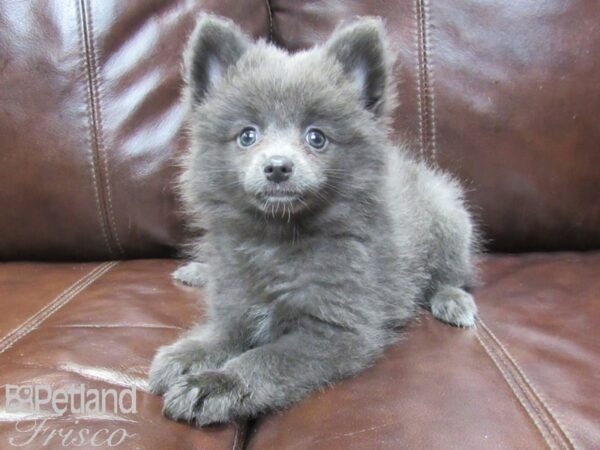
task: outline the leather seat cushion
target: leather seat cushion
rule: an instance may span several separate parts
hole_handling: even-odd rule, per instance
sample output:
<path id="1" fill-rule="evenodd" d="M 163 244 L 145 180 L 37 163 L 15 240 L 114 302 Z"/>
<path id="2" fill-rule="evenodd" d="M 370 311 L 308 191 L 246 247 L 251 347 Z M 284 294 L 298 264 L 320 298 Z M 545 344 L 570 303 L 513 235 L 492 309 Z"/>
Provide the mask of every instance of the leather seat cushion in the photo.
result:
<path id="1" fill-rule="evenodd" d="M 426 312 L 407 332 L 404 339 L 366 372 L 314 395 L 282 414 L 274 414 L 256 421 L 248 437 L 250 449 L 279 448 L 436 448 L 542 448 L 549 446 L 592 448 L 600 439 L 600 407 L 597 402 L 597 369 L 600 352 L 599 253 L 584 253 L 485 257 L 482 273 L 483 285 L 475 293 L 482 317 L 476 330 L 461 330 L 436 322 Z M 216 426 L 201 430 L 165 419 L 160 413 L 161 399 L 146 392 L 146 370 L 157 347 L 174 340 L 194 319 L 203 320 L 202 294 L 174 283 L 169 275 L 178 262 L 166 260 L 140 260 L 125 262 L 58 264 L 7 263 L 0 266 L 0 376 L 3 384 L 47 384 L 57 387 L 83 383 L 89 388 L 137 386 L 137 413 L 132 415 L 90 417 L 72 415 L 50 418 L 46 425 L 51 429 L 63 427 L 124 428 L 132 435 L 127 446 L 145 448 L 241 448 L 247 435 L 245 424 Z M 0 442 L 25 438 L 15 429 L 17 417 L 0 410 Z M 62 448 L 58 439 L 45 448 Z M 5 392 L 0 390 L 0 406 L 5 404 Z"/>

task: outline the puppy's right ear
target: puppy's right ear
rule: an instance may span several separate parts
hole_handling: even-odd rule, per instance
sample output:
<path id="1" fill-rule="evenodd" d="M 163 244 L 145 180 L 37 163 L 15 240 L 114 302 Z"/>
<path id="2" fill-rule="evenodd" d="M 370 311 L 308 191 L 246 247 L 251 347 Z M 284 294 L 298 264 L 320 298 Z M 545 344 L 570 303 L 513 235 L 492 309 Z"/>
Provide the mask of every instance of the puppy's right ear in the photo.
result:
<path id="1" fill-rule="evenodd" d="M 209 15 L 201 15 L 190 39 L 184 57 L 185 70 L 184 77 L 191 91 L 193 104 L 202 103 L 205 97 L 224 75 L 231 66 L 236 64 L 239 59 L 251 44 L 251 40 L 230 20 Z"/>

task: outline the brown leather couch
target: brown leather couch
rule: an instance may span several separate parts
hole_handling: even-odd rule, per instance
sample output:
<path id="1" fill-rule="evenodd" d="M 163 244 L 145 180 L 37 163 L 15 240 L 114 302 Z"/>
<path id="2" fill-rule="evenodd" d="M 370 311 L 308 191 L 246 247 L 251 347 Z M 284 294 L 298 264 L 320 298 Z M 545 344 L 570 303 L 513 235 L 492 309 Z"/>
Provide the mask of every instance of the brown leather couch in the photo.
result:
<path id="1" fill-rule="evenodd" d="M 600 7 L 597 0 L 508 1 L 472 0 L 242 0 L 47 0 L 33 1 L 0 0 L 0 258 L 5 261 L 0 266 L 0 385 L 46 384 L 55 388 L 82 383 L 92 388 L 137 387 L 137 414 L 58 415 L 46 410 L 27 418 L 5 409 L 6 393 L 0 388 L 0 448 L 65 448 L 61 440 L 68 430 L 107 433 L 121 428 L 129 434 L 119 448 L 162 449 L 489 449 L 600 449 L 600 189 Z M 233 18 L 249 33 L 294 51 L 324 40 L 339 21 L 358 15 L 382 15 L 399 56 L 400 106 L 395 117 L 395 133 L 411 142 L 418 155 L 455 173 L 468 186 L 470 202 L 487 238 L 489 253 L 482 261 L 482 285 L 475 293 L 481 313 L 476 330 L 462 330 L 443 325 L 424 314 L 371 370 L 316 394 L 286 412 L 245 423 L 197 429 L 161 417 L 161 399 L 146 392 L 147 369 L 156 347 L 169 342 L 203 312 L 202 294 L 174 283 L 170 277 L 184 229 L 174 194 L 175 156 L 186 148 L 180 93 L 180 53 L 199 11 L 210 11 Z M 44 418 L 45 429 L 28 441 Z"/>

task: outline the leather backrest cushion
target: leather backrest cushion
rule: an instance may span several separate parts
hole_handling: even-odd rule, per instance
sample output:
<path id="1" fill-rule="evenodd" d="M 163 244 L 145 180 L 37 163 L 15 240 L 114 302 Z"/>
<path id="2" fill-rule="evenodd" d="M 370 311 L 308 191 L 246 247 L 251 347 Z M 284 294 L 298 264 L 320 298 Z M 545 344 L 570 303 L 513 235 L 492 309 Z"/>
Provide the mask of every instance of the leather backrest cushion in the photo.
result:
<path id="1" fill-rule="evenodd" d="M 600 244 L 600 60 L 600 11 L 595 0 L 567 0 L 544 2 L 509 2 L 477 0 L 362 1 L 232 0 L 44 0 L 37 2 L 0 2 L 0 259 L 98 259 L 172 255 L 182 236 L 182 222 L 174 196 L 175 158 L 185 147 L 184 110 L 179 102 L 181 87 L 180 64 L 183 45 L 200 10 L 232 17 L 249 35 L 266 37 L 293 51 L 324 41 L 339 22 L 360 15 L 380 15 L 385 19 L 398 55 L 397 73 L 401 104 L 394 118 L 396 137 L 410 141 L 416 154 L 455 173 L 468 187 L 469 200 L 492 249 L 508 251 L 599 248 Z"/>
<path id="2" fill-rule="evenodd" d="M 467 185 L 470 203 L 488 241 L 487 248 L 507 251 L 581 249 L 600 248 L 600 10 L 597 0 L 563 0 L 522 2 L 478 0 L 429 0 L 391 1 L 377 0 L 317 1 L 271 0 L 273 15 L 272 40 L 290 49 L 305 48 L 325 40 L 338 22 L 360 15 L 379 15 L 384 18 L 398 56 L 398 76 L 401 104 L 395 116 L 395 127 L 399 137 L 410 140 L 417 153 L 457 175 Z"/>
<path id="3" fill-rule="evenodd" d="M 38 2 L 18 1 L 0 1 L 0 259 L 99 259 L 165 255 L 172 252 L 181 235 L 182 225 L 173 193 L 174 158 L 185 146 L 183 109 L 180 103 L 181 80 L 180 73 L 182 48 L 200 10 L 231 17 L 254 37 L 267 36 L 269 17 L 264 0 L 217 0 L 207 1 L 164 0 L 43 0 Z"/>

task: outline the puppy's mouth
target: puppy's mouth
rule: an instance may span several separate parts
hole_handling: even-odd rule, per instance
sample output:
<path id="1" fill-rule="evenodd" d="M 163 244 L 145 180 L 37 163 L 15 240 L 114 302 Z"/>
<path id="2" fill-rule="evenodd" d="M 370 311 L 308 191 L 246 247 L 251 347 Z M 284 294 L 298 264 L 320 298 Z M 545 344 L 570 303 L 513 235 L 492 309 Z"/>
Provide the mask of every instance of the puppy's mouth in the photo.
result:
<path id="1" fill-rule="evenodd" d="M 294 203 L 302 200 L 302 194 L 295 190 L 278 186 L 273 187 L 268 187 L 264 189 L 259 195 L 260 200 L 267 203 L 285 204 Z"/>
<path id="2" fill-rule="evenodd" d="M 284 220 L 290 221 L 293 215 L 303 209 L 306 204 L 302 193 L 290 186 L 285 186 L 278 185 L 274 186 L 265 186 L 256 196 L 253 202 L 257 208 L 267 215 Z"/>
<path id="3" fill-rule="evenodd" d="M 293 203 L 297 201 L 301 200 L 301 195 L 296 193 L 289 193 L 291 194 L 283 193 L 276 193 L 274 194 L 266 194 L 261 196 L 263 200 L 269 203 Z"/>

